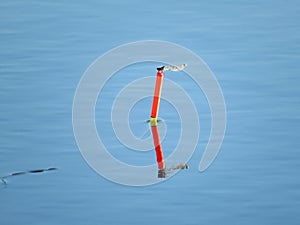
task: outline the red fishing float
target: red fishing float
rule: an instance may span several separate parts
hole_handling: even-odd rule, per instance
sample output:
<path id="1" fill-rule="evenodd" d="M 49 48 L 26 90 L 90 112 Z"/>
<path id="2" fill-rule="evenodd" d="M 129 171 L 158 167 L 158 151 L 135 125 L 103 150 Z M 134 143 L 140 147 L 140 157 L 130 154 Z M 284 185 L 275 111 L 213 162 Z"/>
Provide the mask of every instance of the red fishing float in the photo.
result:
<path id="1" fill-rule="evenodd" d="M 163 67 L 159 68 L 157 68 L 158 70 L 156 78 L 156 82 L 155 87 L 153 100 L 152 107 L 150 122 L 154 145 L 156 153 L 156 157 L 158 165 L 158 169 L 160 170 L 164 170 L 165 168 L 164 158 L 159 135 L 157 124 L 157 117 L 159 108 L 160 98 L 163 80 L 164 73 L 163 72 Z"/>
<path id="2" fill-rule="evenodd" d="M 156 77 L 156 81 L 155 85 L 154 94 L 152 105 L 152 109 L 151 113 L 150 122 L 153 139 L 156 154 L 156 158 L 159 171 L 158 173 L 158 177 L 163 178 L 165 177 L 165 165 L 163 152 L 162 147 L 160 142 L 160 138 L 157 123 L 157 119 L 159 108 L 161 92 L 163 81 L 164 74 L 164 70 L 178 71 L 183 70 L 187 65 L 185 64 L 181 64 L 183 65 L 169 66 L 163 66 L 159 68 L 157 68 L 158 71 Z"/>

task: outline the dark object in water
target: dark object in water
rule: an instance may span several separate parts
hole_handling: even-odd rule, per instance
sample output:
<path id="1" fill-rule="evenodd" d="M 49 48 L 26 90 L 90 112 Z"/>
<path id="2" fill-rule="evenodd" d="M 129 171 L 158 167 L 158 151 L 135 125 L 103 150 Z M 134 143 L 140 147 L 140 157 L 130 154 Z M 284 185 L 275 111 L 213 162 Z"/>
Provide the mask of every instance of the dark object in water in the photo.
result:
<path id="1" fill-rule="evenodd" d="M 50 168 L 44 169 L 40 169 L 25 171 L 15 172 L 10 174 L 6 176 L 1 177 L 1 179 L 2 183 L 6 185 L 7 183 L 8 182 L 4 179 L 14 176 L 21 175 L 31 173 L 40 173 L 44 172 L 49 171 L 57 170 L 57 168 L 52 167 Z"/>
<path id="2" fill-rule="evenodd" d="M 46 171 L 42 169 L 37 169 L 39 170 L 32 170 L 28 172 L 30 173 L 40 173 Z"/>
<path id="3" fill-rule="evenodd" d="M 9 176 L 13 176 L 25 174 L 27 172 L 16 172 L 14 173 L 13 173 Z"/>

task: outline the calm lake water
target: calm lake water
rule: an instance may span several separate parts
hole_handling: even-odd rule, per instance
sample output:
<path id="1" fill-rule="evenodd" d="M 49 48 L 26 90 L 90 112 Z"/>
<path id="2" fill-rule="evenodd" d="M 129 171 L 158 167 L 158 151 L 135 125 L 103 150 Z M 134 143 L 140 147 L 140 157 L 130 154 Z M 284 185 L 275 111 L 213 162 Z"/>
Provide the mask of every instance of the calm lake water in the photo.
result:
<path id="1" fill-rule="evenodd" d="M 13 0 L 0 2 L 0 176 L 5 176 L 14 172 L 53 167 L 59 170 L 8 177 L 6 185 L 0 183 L 0 225 L 17 225 L 22 224 L 41 225 L 150 224 L 191 224 L 288 225 L 300 224 L 300 181 L 299 177 L 300 161 L 299 145 L 300 119 L 300 6 L 297 0 L 285 1 L 278 0 L 228 1 L 117 1 L 27 1 Z M 209 109 L 202 93 L 189 87 L 189 81 L 182 82 L 176 77 L 174 81 L 187 88 L 189 94 L 203 103 L 203 115 L 199 115 L 201 126 L 200 140 L 195 153 L 189 162 L 190 169 L 182 171 L 172 178 L 160 184 L 146 187 L 132 187 L 119 185 L 106 180 L 91 169 L 81 155 L 74 138 L 72 124 L 72 104 L 77 85 L 89 65 L 98 57 L 118 45 L 141 40 L 161 40 L 174 42 L 191 50 L 203 59 L 214 73 L 222 89 L 227 107 L 227 126 L 226 135 L 219 155 L 209 169 L 202 173 L 198 172 L 198 165 L 210 133 Z M 172 129 L 163 146 L 168 155 L 178 138 L 178 125 L 171 106 L 162 101 L 160 115 Z M 146 99 L 132 111 L 138 120 L 132 123 L 133 133 L 143 136 L 143 115 L 148 116 L 150 100 Z M 132 75 L 119 80 L 117 75 L 110 90 L 117 93 L 117 88 L 131 81 Z M 155 75 L 155 68 L 148 70 L 149 64 L 133 68 L 140 71 L 140 77 Z M 127 155 L 116 150 L 113 154 L 124 161 L 136 161 L 134 151 Z M 116 139 L 107 137 L 105 145 L 114 146 L 119 144 Z M 150 151 L 146 157 L 155 157 Z"/>

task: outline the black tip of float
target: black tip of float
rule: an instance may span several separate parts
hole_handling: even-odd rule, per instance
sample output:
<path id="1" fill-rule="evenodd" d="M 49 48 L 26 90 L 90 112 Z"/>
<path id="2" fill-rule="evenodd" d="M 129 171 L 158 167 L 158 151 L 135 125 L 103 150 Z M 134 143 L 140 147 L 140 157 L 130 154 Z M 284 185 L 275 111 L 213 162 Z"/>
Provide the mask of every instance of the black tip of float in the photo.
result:
<path id="1" fill-rule="evenodd" d="M 161 66 L 163 67 L 158 67 L 157 70 L 159 71 L 163 71 L 165 66 Z"/>
<path id="2" fill-rule="evenodd" d="M 158 170 L 158 178 L 166 178 L 166 173 L 165 169 L 162 169 Z"/>

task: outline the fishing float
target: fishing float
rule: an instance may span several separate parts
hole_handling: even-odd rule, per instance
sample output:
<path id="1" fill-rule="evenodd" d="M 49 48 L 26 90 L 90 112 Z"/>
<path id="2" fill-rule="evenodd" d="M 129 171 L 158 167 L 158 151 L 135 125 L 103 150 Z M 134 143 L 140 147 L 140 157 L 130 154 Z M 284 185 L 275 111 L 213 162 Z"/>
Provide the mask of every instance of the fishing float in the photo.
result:
<path id="1" fill-rule="evenodd" d="M 188 64 L 180 64 L 182 65 L 168 66 L 164 66 L 157 68 L 156 80 L 153 99 L 150 119 L 150 123 L 154 146 L 156 154 L 156 158 L 158 169 L 158 177 L 163 179 L 166 175 L 165 170 L 165 164 L 163 152 L 160 140 L 160 138 L 157 124 L 158 120 L 157 120 L 160 102 L 160 99 L 163 81 L 164 75 L 164 71 L 170 70 L 171 71 L 180 71 L 184 69 L 187 65 Z"/>

